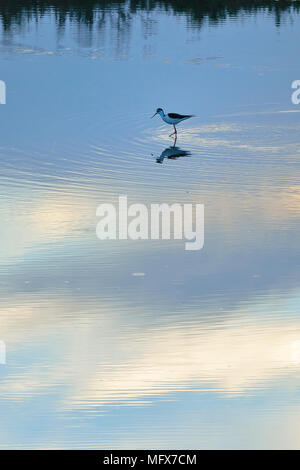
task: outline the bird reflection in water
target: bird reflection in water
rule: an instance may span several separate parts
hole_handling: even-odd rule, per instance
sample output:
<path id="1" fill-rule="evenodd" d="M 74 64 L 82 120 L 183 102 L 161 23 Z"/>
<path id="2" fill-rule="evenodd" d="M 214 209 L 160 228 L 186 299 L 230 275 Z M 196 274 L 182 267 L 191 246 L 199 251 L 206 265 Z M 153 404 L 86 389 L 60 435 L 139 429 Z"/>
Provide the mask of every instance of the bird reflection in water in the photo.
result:
<path id="1" fill-rule="evenodd" d="M 158 163 L 162 164 L 165 158 L 173 160 L 177 159 L 181 157 L 187 157 L 191 156 L 191 152 L 183 150 L 175 145 L 176 143 L 176 138 L 174 144 L 174 145 L 170 147 L 167 147 L 156 160 L 156 163 Z"/>

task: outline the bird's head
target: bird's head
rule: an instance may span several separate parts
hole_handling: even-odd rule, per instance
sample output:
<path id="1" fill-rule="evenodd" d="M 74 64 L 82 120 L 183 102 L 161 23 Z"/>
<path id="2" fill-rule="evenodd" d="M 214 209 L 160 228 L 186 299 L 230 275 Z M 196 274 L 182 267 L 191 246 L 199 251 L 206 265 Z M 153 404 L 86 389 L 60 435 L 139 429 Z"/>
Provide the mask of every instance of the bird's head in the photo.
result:
<path id="1" fill-rule="evenodd" d="M 152 118 L 157 114 L 164 114 L 164 112 L 162 108 L 157 108 L 156 112 L 155 113 L 152 117 Z"/>

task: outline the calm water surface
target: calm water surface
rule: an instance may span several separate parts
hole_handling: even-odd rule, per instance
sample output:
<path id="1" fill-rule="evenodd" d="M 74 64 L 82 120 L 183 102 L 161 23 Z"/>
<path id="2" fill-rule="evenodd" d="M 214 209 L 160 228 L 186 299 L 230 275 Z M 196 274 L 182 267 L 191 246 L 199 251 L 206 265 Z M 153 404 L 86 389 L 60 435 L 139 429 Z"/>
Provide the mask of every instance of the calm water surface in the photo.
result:
<path id="1" fill-rule="evenodd" d="M 59 10 L 50 6 L 40 11 L 28 10 L 28 2 L 12 2 L 16 7 L 8 13 L 1 10 L 0 77 L 7 85 L 7 104 L 0 106 L 1 131 L 0 332 L 0 339 L 7 344 L 7 365 L 0 365 L 0 448 L 300 448 L 300 286 L 300 258 L 299 239 L 300 217 L 300 107 L 291 103 L 291 83 L 300 77 L 295 45 L 300 43 L 300 18 L 296 1 L 294 9 L 220 11 L 220 17 L 209 13 L 179 10 L 169 1 L 167 7 L 156 1 L 133 8 L 129 2 L 97 2 L 93 11 Z M 99 241 L 96 237 L 96 207 L 103 202 L 115 203 L 121 194 L 128 195 L 129 202 L 204 203 L 206 213 L 204 250 L 187 252 L 182 241 Z M 170 128 L 158 118 L 149 119 L 158 106 L 170 111 L 197 115 L 180 126 L 175 150 L 186 156 L 172 159 Z"/>

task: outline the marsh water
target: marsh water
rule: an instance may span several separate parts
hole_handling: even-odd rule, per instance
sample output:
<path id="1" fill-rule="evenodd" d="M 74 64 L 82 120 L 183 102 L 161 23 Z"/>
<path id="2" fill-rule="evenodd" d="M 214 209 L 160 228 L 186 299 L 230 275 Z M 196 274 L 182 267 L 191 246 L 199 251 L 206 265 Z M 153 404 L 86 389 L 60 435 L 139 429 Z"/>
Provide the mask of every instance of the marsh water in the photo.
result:
<path id="1" fill-rule="evenodd" d="M 0 8 L 0 79 L 6 83 L 6 105 L 0 105 L 1 132 L 0 151 L 1 216 L 0 247 L 0 339 L 6 347 L 6 364 L 0 364 L 0 448 L 198 448 L 300 448 L 300 260 L 299 239 L 300 217 L 300 105 L 292 104 L 292 82 L 300 78 L 297 45 L 300 41 L 300 2 L 204 2 L 143 2 L 117 1 L 81 2 L 14 1 Z M 96 236 L 96 209 L 100 203 L 116 203 L 119 195 L 126 195 L 130 203 L 205 204 L 205 247 L 200 251 L 186 251 L 182 240 L 99 240 Z M 157 108 L 196 116 L 178 126 L 177 142 L 168 137 L 171 128 L 158 117 L 150 119 Z"/>

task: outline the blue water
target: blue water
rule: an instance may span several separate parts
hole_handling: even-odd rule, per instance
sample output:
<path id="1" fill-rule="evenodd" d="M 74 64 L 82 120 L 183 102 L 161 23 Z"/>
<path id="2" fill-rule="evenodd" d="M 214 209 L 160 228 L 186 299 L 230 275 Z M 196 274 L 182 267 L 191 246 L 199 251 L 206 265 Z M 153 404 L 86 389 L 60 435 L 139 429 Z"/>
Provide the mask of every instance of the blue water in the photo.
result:
<path id="1" fill-rule="evenodd" d="M 0 339 L 6 343 L 6 365 L 0 365 L 0 448 L 202 448 L 299 448 L 300 322 L 300 257 L 299 244 L 300 212 L 299 157 L 300 107 L 291 102 L 291 82 L 300 78 L 295 46 L 300 40 L 300 17 L 296 10 L 283 11 L 279 25 L 274 14 L 262 8 L 252 12 L 242 10 L 213 23 L 205 15 L 200 25 L 187 12 L 159 7 L 130 10 L 128 1 L 122 8 L 110 3 L 96 9 L 92 25 L 68 15 L 62 27 L 54 10 L 49 8 L 37 19 L 27 16 L 7 29 L 2 25 L 0 45 L 0 77 L 7 85 L 6 105 L 0 105 L 1 134 Z M 101 241 L 96 238 L 96 207 L 103 202 L 116 203 L 118 195 L 126 195 L 131 203 L 200 203 L 205 205 L 205 243 L 202 251 L 186 252 L 182 241 Z M 174 145 L 170 128 L 158 118 L 150 119 L 158 106 L 172 112 L 193 114 L 197 116 L 179 125 L 176 145 L 187 157 L 157 159 Z"/>

